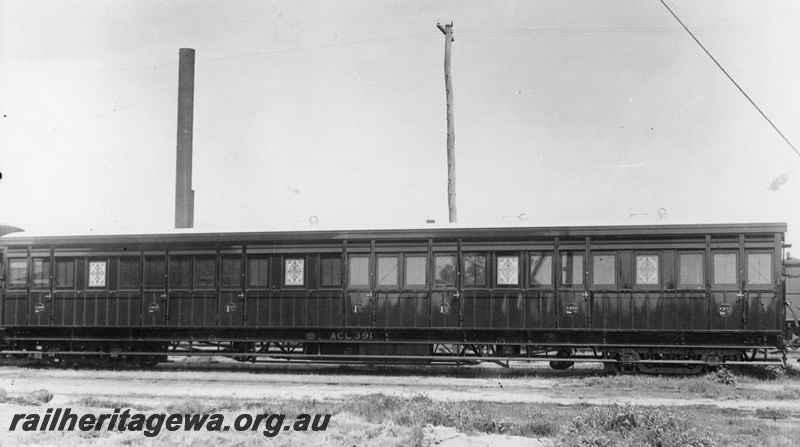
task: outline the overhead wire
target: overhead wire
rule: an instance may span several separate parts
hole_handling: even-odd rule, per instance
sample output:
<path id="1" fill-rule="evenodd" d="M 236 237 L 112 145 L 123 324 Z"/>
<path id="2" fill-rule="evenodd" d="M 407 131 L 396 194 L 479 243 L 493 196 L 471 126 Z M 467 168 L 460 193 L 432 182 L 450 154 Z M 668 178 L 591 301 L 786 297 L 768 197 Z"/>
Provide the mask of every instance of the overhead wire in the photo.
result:
<path id="1" fill-rule="evenodd" d="M 665 2 L 664 0 L 659 0 L 664 6 L 711 59 L 753 106 L 793 150 L 796 153 L 800 156 L 800 152 L 784 135 L 778 128 L 756 104 L 750 97 L 705 47 Z"/>

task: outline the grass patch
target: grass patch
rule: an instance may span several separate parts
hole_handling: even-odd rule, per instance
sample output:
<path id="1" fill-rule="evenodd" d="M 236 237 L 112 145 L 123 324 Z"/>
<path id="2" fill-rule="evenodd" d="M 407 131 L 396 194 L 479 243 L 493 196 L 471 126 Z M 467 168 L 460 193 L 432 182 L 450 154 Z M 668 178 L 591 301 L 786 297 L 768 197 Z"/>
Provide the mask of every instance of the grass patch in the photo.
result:
<path id="1" fill-rule="evenodd" d="M 103 398 L 85 398 L 72 402 L 77 406 L 96 408 L 136 408 L 141 412 L 193 414 L 222 413 L 229 423 L 240 414 L 285 414 L 288 421 L 300 414 L 332 414 L 328 431 L 298 433 L 286 431 L 269 440 L 270 445 L 282 446 L 303 445 L 307 447 L 330 445 L 388 446 L 427 445 L 429 426 L 451 427 L 462 433 L 484 433 L 550 439 L 554 444 L 570 447 L 597 446 L 695 446 L 699 447 L 736 445 L 793 446 L 800 435 L 800 424 L 794 424 L 789 411 L 759 410 L 755 415 L 732 409 L 720 409 L 713 406 L 695 407 L 651 407 L 624 405 L 595 406 L 590 404 L 569 405 L 478 402 L 453 402 L 437 400 L 425 394 L 403 397 L 373 394 L 340 401 L 320 401 L 315 399 L 242 401 L 233 399 L 212 400 L 184 399 L 158 409 L 146 409 L 134 403 Z M 197 445 L 202 447 L 263 445 L 265 438 L 260 431 L 234 432 L 163 432 L 154 438 L 145 438 L 142 433 L 103 431 L 96 432 L 19 433 L 18 445 L 98 445 L 109 446 Z M 713 382 L 706 377 L 692 378 L 714 387 L 734 387 Z M 638 386 L 641 378 L 633 377 L 630 383 Z"/>
<path id="2" fill-rule="evenodd" d="M 650 408 L 636 408 L 629 405 L 613 405 L 608 407 L 595 407 L 574 418 L 562 432 L 558 440 L 559 444 L 570 447 L 595 446 L 657 446 L 661 447 L 678 446 L 708 447 L 717 445 L 717 438 L 709 428 L 698 426 L 693 413 L 669 411 Z"/>
<path id="3" fill-rule="evenodd" d="M 760 408 L 756 410 L 756 417 L 760 419 L 770 419 L 774 420 L 781 419 L 787 419 L 791 418 L 791 412 L 787 410 L 775 409 L 768 408 L 764 409 Z"/>

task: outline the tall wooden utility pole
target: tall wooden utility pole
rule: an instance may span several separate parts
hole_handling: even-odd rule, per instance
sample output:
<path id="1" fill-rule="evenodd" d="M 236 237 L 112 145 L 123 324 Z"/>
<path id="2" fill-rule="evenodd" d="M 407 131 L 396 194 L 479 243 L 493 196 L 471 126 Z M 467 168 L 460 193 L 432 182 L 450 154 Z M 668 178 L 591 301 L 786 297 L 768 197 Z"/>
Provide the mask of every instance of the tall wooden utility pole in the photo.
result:
<path id="1" fill-rule="evenodd" d="M 447 109 L 447 145 L 448 167 L 448 196 L 449 222 L 453 223 L 457 222 L 456 200 L 455 149 L 454 144 L 453 96 L 450 64 L 451 56 L 451 47 L 454 40 L 453 35 L 453 21 L 446 24 L 437 23 L 437 28 L 445 34 L 445 59 L 444 63 Z"/>
<path id="2" fill-rule="evenodd" d="M 183 48 L 179 50 L 178 111 L 177 138 L 176 187 L 175 216 L 175 228 L 193 228 L 194 208 L 194 192 L 192 188 L 193 113 L 195 57 L 195 49 Z"/>

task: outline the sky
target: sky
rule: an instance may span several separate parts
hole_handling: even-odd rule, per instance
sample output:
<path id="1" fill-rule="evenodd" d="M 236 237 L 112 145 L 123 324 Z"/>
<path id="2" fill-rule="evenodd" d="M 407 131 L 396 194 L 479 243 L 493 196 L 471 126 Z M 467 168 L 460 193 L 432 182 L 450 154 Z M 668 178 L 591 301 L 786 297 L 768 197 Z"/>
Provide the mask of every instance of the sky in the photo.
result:
<path id="1" fill-rule="evenodd" d="M 179 48 L 195 48 L 194 162 L 195 228 L 212 231 L 305 229 L 314 215 L 319 228 L 417 227 L 448 222 L 444 40 L 436 22 L 453 21 L 452 71 L 454 102 L 458 225 L 524 225 L 528 226 L 756 222 L 787 222 L 789 243 L 800 244 L 800 158 L 659 1 L 288 1 L 0 1 L 0 221 L 36 233 L 168 232 L 174 225 L 174 206 Z M 667 4 L 791 143 L 800 148 L 800 52 L 800 1 L 708 1 L 666 0 Z"/>

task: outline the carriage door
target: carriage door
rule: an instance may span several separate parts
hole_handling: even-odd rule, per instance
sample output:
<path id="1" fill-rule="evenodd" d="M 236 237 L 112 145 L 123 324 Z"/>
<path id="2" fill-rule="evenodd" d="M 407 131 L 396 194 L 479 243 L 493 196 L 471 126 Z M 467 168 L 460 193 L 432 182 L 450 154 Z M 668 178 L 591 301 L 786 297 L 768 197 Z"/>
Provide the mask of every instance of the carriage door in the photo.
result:
<path id="1" fill-rule="evenodd" d="M 220 298 L 218 304 L 219 325 L 223 327 L 237 327 L 243 325 L 245 301 L 244 282 L 244 277 L 242 268 L 243 260 L 243 255 L 240 253 L 223 251 L 220 257 L 221 261 L 220 284 Z"/>
<path id="2" fill-rule="evenodd" d="M 375 297 L 374 288 L 374 278 L 372 267 L 374 258 L 373 253 L 352 253 L 348 255 L 347 274 L 347 286 L 345 316 L 345 323 L 347 327 L 372 327 L 374 319 L 374 303 Z"/>
<path id="3" fill-rule="evenodd" d="M 744 294 L 743 281 L 740 275 L 740 252 L 732 250 L 713 250 L 711 257 L 711 275 L 710 330 L 739 330 L 742 326 L 744 319 L 743 312 Z"/>
<path id="4" fill-rule="evenodd" d="M 585 328 L 589 319 L 588 313 L 592 310 L 590 293 L 587 289 L 585 254 L 585 249 L 579 250 L 575 247 L 565 247 L 559 251 L 559 266 L 557 299 L 558 303 L 556 311 L 558 328 Z"/>
<path id="5" fill-rule="evenodd" d="M 399 267 L 399 262 L 400 256 L 396 253 L 391 254 L 381 253 L 376 255 L 375 271 L 374 273 L 376 289 L 375 291 L 376 301 L 375 299 L 376 326 L 385 328 L 396 327 L 402 327 L 403 313 L 403 303 L 401 301 Z"/>
<path id="6" fill-rule="evenodd" d="M 142 303 L 142 326 L 163 326 L 166 324 L 167 306 L 167 294 L 166 257 L 164 253 L 145 253 L 144 260 L 143 294 Z"/>
<path id="7" fill-rule="evenodd" d="M 51 325 L 54 316 L 53 312 L 54 304 L 51 276 L 52 260 L 49 252 L 34 253 L 31 254 L 30 267 L 30 273 L 31 279 L 28 303 L 28 324 L 35 326 Z"/>
<path id="8" fill-rule="evenodd" d="M 376 327 L 391 328 L 421 328 L 430 326 L 429 310 L 430 312 L 429 295 L 427 288 L 427 252 L 411 253 L 398 253 L 377 253 L 376 258 L 376 294 L 377 298 L 375 310 L 376 314 Z"/>
<path id="9" fill-rule="evenodd" d="M 471 310 L 475 308 L 471 306 L 478 300 L 474 293 L 470 294 L 461 291 L 458 271 L 459 265 L 457 252 L 434 252 L 433 257 L 433 289 L 431 303 L 431 327 L 440 327 L 457 328 L 463 316 L 465 324 L 474 324 L 475 318 L 469 318 Z"/>
<path id="10" fill-rule="evenodd" d="M 779 296 L 775 276 L 775 263 L 772 252 L 764 251 L 747 251 L 745 255 L 746 266 L 744 272 L 746 276 L 745 283 L 742 321 L 744 330 L 763 331 L 781 329 L 778 316 L 781 312 Z"/>

